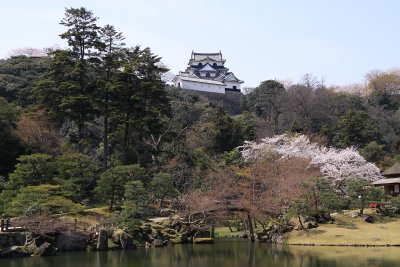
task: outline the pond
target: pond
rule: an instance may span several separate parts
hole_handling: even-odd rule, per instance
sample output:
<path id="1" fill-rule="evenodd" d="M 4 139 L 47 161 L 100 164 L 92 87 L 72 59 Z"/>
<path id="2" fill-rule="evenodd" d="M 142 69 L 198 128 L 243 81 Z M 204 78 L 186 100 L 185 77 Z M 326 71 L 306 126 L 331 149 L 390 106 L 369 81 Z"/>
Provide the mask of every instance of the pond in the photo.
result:
<path id="1" fill-rule="evenodd" d="M 262 243 L 251 243 L 246 240 L 217 240 L 215 244 L 209 245 L 176 245 L 172 247 L 162 248 L 139 249 L 130 251 L 86 252 L 66 252 L 54 257 L 32 257 L 13 259 L 0 259 L 0 267 L 218 267 L 316 267 L 385 267 L 400 266 L 400 248 L 396 247 L 309 247 L 273 245 Z"/>

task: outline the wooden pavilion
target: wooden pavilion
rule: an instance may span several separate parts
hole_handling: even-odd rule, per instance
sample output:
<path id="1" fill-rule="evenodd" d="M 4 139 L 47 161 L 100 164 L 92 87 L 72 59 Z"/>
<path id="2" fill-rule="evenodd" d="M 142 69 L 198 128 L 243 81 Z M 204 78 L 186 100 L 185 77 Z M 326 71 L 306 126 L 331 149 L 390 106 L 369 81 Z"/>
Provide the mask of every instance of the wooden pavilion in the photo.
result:
<path id="1" fill-rule="evenodd" d="M 385 178 L 376 181 L 372 183 L 373 185 L 378 186 L 383 186 L 385 190 L 385 193 L 392 196 L 396 196 L 400 195 L 400 164 L 395 165 L 384 172 L 382 174 Z"/>

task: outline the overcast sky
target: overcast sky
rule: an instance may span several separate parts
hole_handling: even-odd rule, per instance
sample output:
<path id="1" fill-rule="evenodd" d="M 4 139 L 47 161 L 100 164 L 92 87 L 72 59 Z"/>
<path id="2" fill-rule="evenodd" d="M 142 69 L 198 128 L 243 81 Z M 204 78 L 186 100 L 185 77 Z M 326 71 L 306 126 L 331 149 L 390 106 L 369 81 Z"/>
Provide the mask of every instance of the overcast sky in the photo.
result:
<path id="1" fill-rule="evenodd" d="M 93 11 L 99 18 L 98 25 L 112 24 L 123 33 L 129 46 L 140 45 L 150 47 L 175 74 L 186 68 L 192 50 L 199 52 L 217 52 L 221 50 L 227 66 L 240 79 L 245 80 L 244 87 L 257 86 L 261 81 L 269 79 L 289 79 L 296 82 L 306 73 L 312 73 L 316 76 L 326 78 L 327 85 L 344 85 L 363 81 L 365 74 L 374 69 L 383 70 L 400 66 L 400 1 L 392 0 L 256 0 L 239 1 L 231 0 L 55 0 L 5 0 L 1 2 L 0 17 L 1 32 L 0 57 L 5 58 L 12 49 L 26 47 L 44 48 L 55 45 L 66 46 L 59 36 L 66 29 L 58 24 L 64 15 L 65 7 L 85 7 Z"/>

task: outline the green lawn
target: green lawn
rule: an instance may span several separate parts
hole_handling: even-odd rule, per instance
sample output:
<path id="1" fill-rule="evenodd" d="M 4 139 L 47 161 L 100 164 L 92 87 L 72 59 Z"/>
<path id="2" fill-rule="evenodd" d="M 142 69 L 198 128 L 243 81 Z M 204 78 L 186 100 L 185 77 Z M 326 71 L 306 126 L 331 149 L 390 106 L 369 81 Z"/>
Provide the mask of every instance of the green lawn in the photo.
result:
<path id="1" fill-rule="evenodd" d="M 336 222 L 332 224 L 320 224 L 319 227 L 313 229 L 300 231 L 293 231 L 287 234 L 288 239 L 287 244 L 304 244 L 327 245 L 400 245 L 400 218 L 384 217 L 374 213 L 373 209 L 367 209 L 365 214 L 372 214 L 377 220 L 373 223 L 368 223 L 364 221 L 365 216 L 361 217 L 353 218 L 350 217 L 351 212 L 343 214 L 338 214 L 333 216 L 336 220 Z"/>

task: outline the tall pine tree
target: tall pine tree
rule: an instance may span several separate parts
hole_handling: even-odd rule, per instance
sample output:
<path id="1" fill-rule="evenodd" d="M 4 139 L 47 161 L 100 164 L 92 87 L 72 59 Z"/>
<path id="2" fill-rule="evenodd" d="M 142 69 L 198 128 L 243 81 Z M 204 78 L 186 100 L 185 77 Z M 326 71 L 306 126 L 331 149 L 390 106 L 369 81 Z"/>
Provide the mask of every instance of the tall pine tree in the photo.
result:
<path id="1" fill-rule="evenodd" d="M 107 170 L 108 154 L 108 140 L 109 126 L 110 106 L 110 102 L 113 98 L 111 94 L 112 90 L 115 86 L 115 75 L 122 63 L 122 50 L 124 45 L 123 40 L 125 39 L 120 32 L 117 32 L 114 27 L 115 26 L 107 25 L 100 29 L 100 37 L 104 45 L 101 51 L 101 60 L 102 58 L 101 70 L 103 79 L 101 80 L 99 88 L 99 107 L 100 113 L 103 117 L 103 166 L 103 170 Z"/>
<path id="2" fill-rule="evenodd" d="M 79 151 L 82 147 L 82 142 L 85 136 L 85 123 L 92 119 L 95 113 L 93 97 L 98 77 L 95 71 L 100 62 L 99 55 L 99 51 L 104 45 L 101 43 L 99 35 L 99 28 L 96 24 L 97 19 L 92 12 L 84 8 L 68 8 L 65 12 L 65 16 L 60 23 L 69 29 L 60 35 L 62 39 L 66 39 L 69 46 L 69 50 L 57 50 L 51 53 L 52 59 L 48 70 L 41 80 L 37 84 L 37 94 L 48 111 L 62 121 L 66 120 L 74 122 L 77 127 L 77 135 L 76 139 Z"/>

